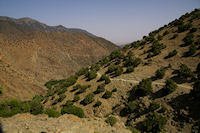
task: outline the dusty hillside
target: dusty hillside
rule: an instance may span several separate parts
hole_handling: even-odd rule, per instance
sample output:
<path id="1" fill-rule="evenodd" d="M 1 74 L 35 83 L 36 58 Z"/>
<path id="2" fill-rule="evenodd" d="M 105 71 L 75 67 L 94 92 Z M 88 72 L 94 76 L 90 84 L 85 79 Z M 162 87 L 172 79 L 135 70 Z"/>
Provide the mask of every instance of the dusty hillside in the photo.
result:
<path id="1" fill-rule="evenodd" d="M 120 115 L 121 120 L 125 122 L 127 125 L 138 128 L 140 130 L 145 130 L 140 125 L 145 120 L 145 116 L 149 115 L 149 113 L 152 107 L 150 106 L 155 106 L 154 112 L 163 112 L 158 114 L 165 117 L 168 119 L 164 130 L 168 132 L 190 132 L 195 127 L 194 125 L 199 122 L 199 116 L 196 115 L 198 108 L 193 106 L 200 104 L 196 99 L 192 99 L 191 91 L 194 83 L 197 79 L 196 70 L 197 66 L 200 62 L 199 40 L 200 30 L 199 10 L 183 16 L 178 20 L 182 22 L 175 21 L 161 28 L 150 33 L 149 36 L 145 37 L 141 40 L 126 46 L 120 51 L 115 51 L 109 56 L 101 60 L 90 68 L 89 71 L 85 68 L 85 74 L 81 69 L 77 75 L 79 76 L 75 84 L 65 89 L 61 87 L 65 83 L 62 81 L 54 82 L 52 81 L 48 83 L 52 85 L 45 97 L 44 103 L 46 107 L 54 107 L 60 111 L 71 102 L 76 106 L 83 108 L 86 117 L 90 117 L 91 118 L 95 116 L 101 117 L 105 117 L 111 114 Z M 134 86 L 141 82 L 142 80 L 147 78 L 151 79 L 152 92 L 143 95 L 142 92 L 138 92 L 142 96 L 138 96 L 137 92 L 130 93 L 134 90 Z M 175 91 L 163 95 L 163 89 L 168 79 L 171 79 L 170 83 L 176 84 L 177 88 Z M 181 72 L 181 64 L 185 64 L 193 74 L 181 77 L 180 70 Z M 124 112 L 133 102 L 136 108 L 134 113 Z M 102 75 L 106 74 L 111 81 L 106 84 L 104 80 L 99 81 Z M 165 73 L 163 78 L 156 77 L 156 71 L 159 69 Z M 104 84 L 104 85 L 103 89 L 97 93 L 96 93 L 98 86 Z M 191 42 L 184 41 L 184 38 L 190 38 L 187 36 L 192 36 Z M 182 25 L 190 25 L 189 28 L 181 29 Z M 105 92 L 107 91 L 111 96 L 105 97 Z M 74 100 L 75 97 L 79 97 L 79 101 Z M 97 106 L 97 101 L 101 101 L 101 104 Z M 129 100 L 132 94 L 134 100 Z M 86 97 L 91 100 L 90 102 L 86 101 Z M 176 50 L 175 54 L 169 54 L 175 50 Z M 193 51 L 193 46 L 196 49 Z M 117 88 L 116 92 L 113 90 Z M 88 78 L 93 77 L 91 80 Z M 186 104 L 180 104 L 182 102 Z M 94 74 L 96 70 L 96 75 Z"/>
<path id="2" fill-rule="evenodd" d="M 20 21 L 15 19 L 5 19 L 3 16 L 0 20 L 0 52 L 1 64 L 2 66 L 0 72 L 1 74 L 0 85 L 4 87 L 4 92 L 2 98 L 7 98 L 14 97 L 23 100 L 30 99 L 34 94 L 39 94 L 45 90 L 43 86 L 46 81 L 53 79 L 59 79 L 68 77 L 73 74 L 82 66 L 86 66 L 91 64 L 95 62 L 104 56 L 108 55 L 111 51 L 118 48 L 118 47 L 113 44 L 105 39 L 93 36 L 89 36 L 82 32 L 76 33 L 66 30 L 67 31 L 59 30 L 59 28 L 51 27 L 29 19 L 20 19 Z M 55 28 L 55 32 L 50 30 Z M 43 27 L 41 30 L 38 28 Z M 21 93 L 23 90 L 23 94 Z"/>
<path id="3" fill-rule="evenodd" d="M 66 79 L 58 80 L 50 80 L 44 85 L 48 89 L 45 95 L 34 97 L 32 101 L 25 102 L 7 101 L 1 104 L 2 109 L 0 115 L 6 117 L 19 113 L 29 112 L 35 114 L 45 113 L 52 117 L 57 117 L 64 114 L 74 114 L 81 118 L 85 117 L 91 119 L 97 117 L 115 127 L 119 121 L 123 123 L 134 132 L 162 132 L 185 133 L 191 132 L 196 133 L 200 130 L 200 117 L 199 113 L 200 107 L 200 58 L 200 11 L 196 10 L 182 16 L 178 19 L 150 33 L 141 40 L 137 41 L 125 46 L 123 49 L 114 51 L 108 56 L 100 60 L 89 67 L 83 67 L 72 76 Z M 5 126 L 8 130 L 10 128 Z"/>

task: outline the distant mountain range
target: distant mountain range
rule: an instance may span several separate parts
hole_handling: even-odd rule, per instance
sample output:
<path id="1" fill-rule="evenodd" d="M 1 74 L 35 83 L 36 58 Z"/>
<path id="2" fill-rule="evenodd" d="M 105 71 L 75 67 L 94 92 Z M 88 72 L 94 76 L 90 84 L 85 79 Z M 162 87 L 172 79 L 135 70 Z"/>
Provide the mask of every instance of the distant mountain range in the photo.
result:
<path id="1" fill-rule="evenodd" d="M 84 33 L 90 36 L 94 36 L 92 37 L 96 36 L 92 34 L 85 30 L 80 29 L 76 28 L 67 28 L 61 25 L 55 26 L 49 26 L 45 24 L 31 18 L 26 17 L 17 19 L 9 17 L 4 16 L 0 16 L 0 21 L 9 22 L 7 23 L 11 22 L 15 22 L 14 23 L 22 25 L 27 28 L 32 30 L 36 30 L 48 32 L 63 32 L 80 33 Z"/>
<path id="2" fill-rule="evenodd" d="M 103 57 L 108 55 L 112 51 L 119 48 L 119 47 L 112 43 L 102 38 L 96 36 L 84 30 L 80 29 L 74 29 L 66 28 L 60 25 L 58 26 L 49 26 L 45 24 L 39 22 L 30 18 L 24 18 L 18 19 L 7 17 L 0 17 L 0 59 L 1 63 L 0 72 L 1 77 L 0 80 L 0 86 L 3 86 L 5 91 L 2 97 L 7 98 L 11 98 L 11 97 L 23 99 L 29 99 L 35 94 L 44 92 L 43 84 L 47 81 L 53 79 L 67 78 L 79 69 L 84 66 L 90 65 L 94 63 Z"/>

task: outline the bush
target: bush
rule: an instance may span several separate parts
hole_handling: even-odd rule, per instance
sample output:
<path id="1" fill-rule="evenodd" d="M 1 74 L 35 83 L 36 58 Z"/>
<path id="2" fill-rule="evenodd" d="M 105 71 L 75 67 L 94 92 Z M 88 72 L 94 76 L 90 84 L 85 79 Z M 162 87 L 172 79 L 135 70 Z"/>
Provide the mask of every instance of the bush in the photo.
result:
<path id="1" fill-rule="evenodd" d="M 83 68 L 85 67 L 82 68 L 77 72 L 76 73 L 77 76 L 85 75 L 89 70 L 89 68 L 87 67 Z"/>
<path id="2" fill-rule="evenodd" d="M 151 91 L 153 90 L 152 87 L 152 83 L 151 79 L 147 78 L 148 79 L 143 79 L 138 85 L 133 87 L 130 93 L 129 100 L 132 100 L 137 98 L 138 97 L 146 96 L 147 95 L 153 92 Z"/>
<path id="3" fill-rule="evenodd" d="M 49 108 L 45 110 L 45 114 L 49 115 L 47 116 L 50 117 L 59 117 L 60 115 L 60 113 L 56 110 L 53 108 Z"/>
<path id="4" fill-rule="evenodd" d="M 111 81 L 109 77 L 104 74 L 100 77 L 99 81 L 105 81 L 105 84 L 109 84 Z"/>
<path id="5" fill-rule="evenodd" d="M 80 94 L 86 92 L 87 88 L 91 87 L 91 85 L 79 85 L 81 86 L 77 86 L 79 87 L 79 91 L 75 93 L 77 94 L 75 95 Z"/>
<path id="6" fill-rule="evenodd" d="M 129 58 L 125 59 L 124 64 L 125 67 L 130 67 L 128 66 L 136 67 L 143 61 L 139 58 L 135 58 L 127 57 Z"/>
<path id="7" fill-rule="evenodd" d="M 169 79 L 166 81 L 166 83 L 163 89 L 164 90 L 164 94 L 169 94 L 176 90 L 177 86 L 177 85 L 173 80 Z"/>
<path id="8" fill-rule="evenodd" d="M 94 70 L 92 70 L 87 73 L 89 74 L 86 74 L 87 80 L 89 81 L 97 77 L 97 72 Z"/>
<path id="9" fill-rule="evenodd" d="M 126 106 L 125 105 L 125 110 L 124 110 L 126 114 L 128 114 L 135 113 L 137 109 L 137 106 L 135 102 L 128 102 Z"/>
<path id="10" fill-rule="evenodd" d="M 158 35 L 157 38 L 159 41 L 163 39 L 161 35 Z"/>
<path id="11" fill-rule="evenodd" d="M 30 113 L 35 115 L 42 114 L 43 113 L 43 109 L 44 109 L 43 105 L 40 101 L 36 100 L 32 100 L 34 101 L 31 101 L 30 106 Z"/>
<path id="12" fill-rule="evenodd" d="M 73 99 L 73 102 L 76 102 L 80 100 L 80 96 L 76 95 L 75 95 Z"/>
<path id="13" fill-rule="evenodd" d="M 76 76 L 71 76 L 65 80 L 61 82 L 60 88 L 66 88 L 75 84 L 77 80 L 78 77 Z"/>
<path id="14" fill-rule="evenodd" d="M 174 34 L 170 39 L 174 39 L 178 37 L 178 34 Z"/>
<path id="15" fill-rule="evenodd" d="M 191 34 L 187 34 L 187 36 L 183 38 L 184 44 L 184 46 L 187 46 L 193 43 L 194 39 L 193 41 L 194 35 L 190 33 Z"/>
<path id="16" fill-rule="evenodd" d="M 117 88 L 115 88 L 111 91 L 113 92 L 117 92 Z"/>
<path id="17" fill-rule="evenodd" d="M 2 101 L 0 103 L 0 117 L 10 117 L 16 114 L 21 113 L 25 113 L 30 112 L 30 103 L 28 102 L 21 102 L 15 99 L 11 99 L 13 100 L 10 100 L 6 101 L 8 100 Z"/>
<path id="18" fill-rule="evenodd" d="M 123 72 L 123 71 L 122 67 L 118 67 L 115 71 L 114 75 L 116 76 L 120 76 Z"/>
<path id="19" fill-rule="evenodd" d="M 98 85 L 97 90 L 96 89 L 95 94 L 97 94 L 105 91 L 105 84 L 100 84 L 102 85 Z"/>
<path id="20" fill-rule="evenodd" d="M 163 34 L 164 37 L 166 35 L 170 33 L 169 32 L 167 29 Z"/>
<path id="21" fill-rule="evenodd" d="M 108 67 L 108 69 L 106 73 L 110 73 L 114 72 L 117 68 L 119 66 L 111 65 Z"/>
<path id="22" fill-rule="evenodd" d="M 165 75 L 165 70 L 166 72 L 165 68 L 161 67 L 161 68 L 157 70 L 155 76 L 157 77 L 155 78 L 162 79 Z"/>
<path id="23" fill-rule="evenodd" d="M 107 99 L 111 97 L 112 96 L 112 92 L 108 91 L 106 91 L 102 97 L 103 98 Z"/>
<path id="24" fill-rule="evenodd" d="M 74 106 L 65 106 L 61 109 L 61 113 L 62 115 L 66 113 L 69 114 L 73 114 L 81 118 L 84 118 L 84 113 L 82 109 L 82 108 L 77 107 L 73 105 Z"/>
<path id="25" fill-rule="evenodd" d="M 120 50 L 116 50 L 112 52 L 109 57 L 110 57 L 111 60 L 115 59 L 119 58 L 117 59 L 121 59 L 125 56 L 124 55 Z"/>
<path id="26" fill-rule="evenodd" d="M 146 132 L 151 132 L 156 133 L 161 132 L 167 122 L 167 119 L 156 113 L 149 113 L 149 114 L 146 119 L 143 123 L 144 129 Z"/>
<path id="27" fill-rule="evenodd" d="M 112 126 L 116 124 L 117 120 L 115 117 L 111 116 L 109 117 L 104 121 L 107 123 L 111 125 Z"/>
<path id="28" fill-rule="evenodd" d="M 158 109 L 159 107 L 160 109 L 160 104 L 156 103 L 157 102 L 153 102 L 150 104 L 149 111 L 152 112 Z"/>
<path id="29" fill-rule="evenodd" d="M 103 103 L 101 101 L 97 101 L 94 105 L 94 107 L 98 107 Z"/>
<path id="30" fill-rule="evenodd" d="M 189 51 L 184 53 L 184 56 L 188 56 L 186 57 L 194 55 L 196 52 L 196 46 L 195 45 L 191 45 L 189 48 Z"/>
<path id="31" fill-rule="evenodd" d="M 188 66 L 184 64 L 181 64 L 179 69 L 178 72 L 178 76 L 183 79 L 185 79 L 189 77 L 194 77 L 194 73 L 192 72 L 190 68 L 188 68 Z"/>
<path id="32" fill-rule="evenodd" d="M 94 94 L 93 93 L 89 93 L 89 94 L 85 96 L 85 97 L 81 103 L 84 105 L 87 105 L 93 102 L 94 100 Z"/>
<path id="33" fill-rule="evenodd" d="M 130 126 L 128 126 L 125 128 L 129 130 L 133 133 L 139 133 L 141 132 L 137 130 L 137 129 Z"/>
<path id="34" fill-rule="evenodd" d="M 172 22 L 170 23 L 174 26 L 177 26 L 182 25 L 185 23 L 181 20 L 175 19 L 177 20 L 175 20 Z"/>
<path id="35" fill-rule="evenodd" d="M 176 52 L 178 51 L 174 50 L 170 52 L 169 53 L 167 57 L 164 58 L 169 58 L 174 56 L 178 53 Z"/>
<path id="36" fill-rule="evenodd" d="M 161 53 L 161 50 L 165 48 L 166 46 L 162 43 L 157 42 L 159 41 L 155 41 L 151 47 L 150 52 L 152 52 L 151 56 L 150 53 L 147 57 L 149 58 L 157 55 Z"/>
<path id="37" fill-rule="evenodd" d="M 192 28 L 190 31 L 190 33 L 193 33 L 197 31 L 197 28 Z"/>
<path id="38" fill-rule="evenodd" d="M 65 94 L 61 94 L 60 96 L 59 94 L 58 102 L 62 102 L 66 97 L 66 95 Z"/>
<path id="39" fill-rule="evenodd" d="M 97 71 L 101 70 L 100 69 L 100 65 L 98 64 L 92 64 L 90 68 L 90 70 Z"/>
<path id="40" fill-rule="evenodd" d="M 67 100 L 65 104 L 62 106 L 71 106 L 75 103 L 71 100 Z"/>
<path id="41" fill-rule="evenodd" d="M 179 34 L 181 32 L 185 32 L 183 31 L 189 30 L 189 28 L 193 25 L 189 23 L 190 24 L 180 25 L 178 26 L 178 30 Z"/>

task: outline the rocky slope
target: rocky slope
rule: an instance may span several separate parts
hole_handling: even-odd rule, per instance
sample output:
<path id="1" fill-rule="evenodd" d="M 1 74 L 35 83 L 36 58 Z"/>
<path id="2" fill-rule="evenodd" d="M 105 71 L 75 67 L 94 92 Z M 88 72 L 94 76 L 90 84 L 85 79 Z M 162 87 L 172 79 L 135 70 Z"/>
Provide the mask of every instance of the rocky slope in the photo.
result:
<path id="1" fill-rule="evenodd" d="M 112 127 L 103 121 L 105 120 L 101 118 L 87 118 L 81 119 L 73 115 L 62 115 L 61 117 L 57 118 L 49 118 L 45 115 L 35 116 L 28 114 L 21 114 L 5 119 L 1 119 L 1 121 L 3 133 L 131 133 L 129 130 L 125 129 L 125 127 L 123 123 L 118 122 L 115 126 Z"/>
<path id="2" fill-rule="evenodd" d="M 178 19 L 150 33 L 141 40 L 132 43 L 119 50 L 114 51 L 108 56 L 100 60 L 89 67 L 85 67 L 81 69 L 72 76 L 67 79 L 59 80 L 51 80 L 45 84 L 48 89 L 45 95 L 36 97 L 31 101 L 21 103 L 14 101 L 1 103 L 0 115 L 5 117 L 14 115 L 14 114 L 27 112 L 39 114 L 44 112 L 50 116 L 61 114 L 73 114 L 82 117 L 87 117 L 81 120 L 95 119 L 99 118 L 103 121 L 109 119 L 109 122 L 113 123 L 113 127 L 118 127 L 116 122 L 123 123 L 128 128 L 132 129 L 134 133 L 141 132 L 162 132 L 185 133 L 191 132 L 198 133 L 200 129 L 200 117 L 199 113 L 200 107 L 200 46 L 200 11 L 196 10 L 182 16 Z M 11 118 L 3 119 L 3 127 L 5 124 L 6 129 L 12 129 L 6 126 L 6 120 L 11 121 Z M 47 112 L 49 108 L 53 112 Z M 12 122 L 17 123 L 17 119 Z M 34 122 L 34 118 L 29 121 Z M 108 132 L 113 132 L 109 128 Z M 35 117 L 41 119 L 38 115 Z M 41 126 L 36 124 L 37 127 Z M 45 109 L 43 110 L 43 105 Z"/>
<path id="3" fill-rule="evenodd" d="M 33 95 L 37 94 L 41 94 L 45 89 L 42 85 L 47 81 L 53 79 L 59 79 L 68 77 L 76 71 L 82 66 L 86 66 L 91 64 L 95 62 L 104 56 L 108 55 L 111 51 L 117 49 L 118 47 L 106 40 L 102 38 L 94 36 L 87 32 L 82 30 L 78 30 L 68 29 L 62 26 L 51 27 L 29 18 L 16 19 L 5 17 L 0 17 L 0 56 L 1 62 L 0 74 L 1 72 L 0 85 L 4 87 L 4 92 L 2 98 L 17 98 L 23 100 L 30 99 Z M 20 93 L 23 91 L 24 94 Z"/>

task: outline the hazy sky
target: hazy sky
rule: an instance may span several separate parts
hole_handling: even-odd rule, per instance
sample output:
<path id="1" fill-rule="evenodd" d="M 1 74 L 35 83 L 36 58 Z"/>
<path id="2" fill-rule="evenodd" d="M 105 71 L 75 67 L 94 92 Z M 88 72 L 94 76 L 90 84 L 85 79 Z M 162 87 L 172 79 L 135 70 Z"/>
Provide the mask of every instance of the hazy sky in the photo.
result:
<path id="1" fill-rule="evenodd" d="M 7 16 L 17 18 L 26 17 L 30 17 L 44 23 L 52 26 L 59 25 L 63 25 L 69 28 L 79 28 L 84 29 L 94 34 L 105 38 L 117 44 L 122 43 L 126 43 L 134 41 L 140 39 L 151 31 L 156 29 L 163 25 L 168 23 L 176 18 L 178 18 L 182 15 L 195 9 L 196 8 L 200 8 L 200 0 L 0 0 L 0 16 Z"/>

